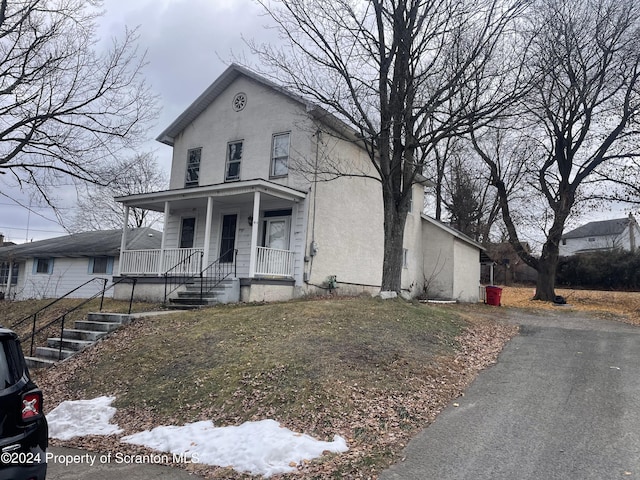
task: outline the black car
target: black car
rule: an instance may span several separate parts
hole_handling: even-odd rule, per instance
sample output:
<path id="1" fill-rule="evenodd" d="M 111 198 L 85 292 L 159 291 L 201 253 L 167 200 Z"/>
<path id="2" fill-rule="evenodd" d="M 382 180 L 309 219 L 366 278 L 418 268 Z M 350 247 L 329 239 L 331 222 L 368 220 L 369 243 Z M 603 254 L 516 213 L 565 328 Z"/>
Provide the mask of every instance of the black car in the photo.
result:
<path id="1" fill-rule="evenodd" d="M 17 335 L 11 330 L 0 328 L 0 480 L 44 480 L 46 475 L 46 449 L 48 445 L 48 429 L 43 410 L 43 398 L 42 393 L 31 380 Z"/>

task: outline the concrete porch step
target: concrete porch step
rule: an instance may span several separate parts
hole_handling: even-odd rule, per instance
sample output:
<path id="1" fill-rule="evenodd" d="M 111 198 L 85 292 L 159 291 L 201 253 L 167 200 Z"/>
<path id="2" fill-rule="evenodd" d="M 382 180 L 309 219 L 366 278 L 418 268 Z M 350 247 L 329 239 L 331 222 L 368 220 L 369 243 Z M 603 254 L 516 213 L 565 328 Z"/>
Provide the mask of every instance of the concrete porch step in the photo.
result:
<path id="1" fill-rule="evenodd" d="M 101 331 L 90 330 L 68 329 L 64 329 L 62 335 L 63 339 L 83 340 L 87 340 L 95 342 L 100 338 L 106 335 L 109 332 Z"/>
<path id="2" fill-rule="evenodd" d="M 91 345 L 95 342 L 91 341 L 83 340 L 77 340 L 54 337 L 47 338 L 47 346 L 53 348 L 59 348 L 62 344 L 62 348 L 78 352 Z"/>
<path id="3" fill-rule="evenodd" d="M 105 313 L 101 312 L 97 313 L 88 313 L 87 318 L 88 321 L 123 324 L 129 324 L 133 316 L 128 314 L 114 313 Z"/>
<path id="4" fill-rule="evenodd" d="M 83 330 L 87 330 L 99 332 L 110 332 L 116 330 L 121 324 L 113 322 L 101 322 L 95 321 L 84 320 L 80 321 L 75 321 L 75 329 Z"/>
<path id="5" fill-rule="evenodd" d="M 25 356 L 25 362 L 29 369 L 33 369 L 46 368 L 55 365 L 58 361 L 54 360 L 37 357 Z"/>
<path id="6" fill-rule="evenodd" d="M 60 352 L 59 348 L 45 347 L 37 347 L 35 353 L 35 357 L 42 359 L 58 361 L 60 356 L 62 359 L 67 358 L 74 355 L 77 351 L 65 349 L 63 348 Z"/>

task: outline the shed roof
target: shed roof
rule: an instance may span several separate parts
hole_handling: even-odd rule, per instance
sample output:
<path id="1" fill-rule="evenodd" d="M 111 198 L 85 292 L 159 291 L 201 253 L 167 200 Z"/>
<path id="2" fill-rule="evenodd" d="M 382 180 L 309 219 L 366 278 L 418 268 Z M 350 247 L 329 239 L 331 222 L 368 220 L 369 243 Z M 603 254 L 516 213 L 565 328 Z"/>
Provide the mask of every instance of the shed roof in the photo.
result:
<path id="1" fill-rule="evenodd" d="M 561 237 L 564 239 L 580 238 L 618 235 L 622 233 L 629 224 L 630 218 L 626 217 L 617 219 L 590 222 L 566 233 Z"/>
<path id="2" fill-rule="evenodd" d="M 10 260 L 19 261 L 35 257 L 79 257 L 102 256 L 118 256 L 120 252 L 122 229 L 114 230 L 85 232 L 27 243 L 9 246 L 0 248 L 0 261 L 6 261 Z M 148 227 L 130 229 L 127 236 L 127 247 L 131 249 L 155 249 L 160 248 L 161 244 L 162 233 Z"/>

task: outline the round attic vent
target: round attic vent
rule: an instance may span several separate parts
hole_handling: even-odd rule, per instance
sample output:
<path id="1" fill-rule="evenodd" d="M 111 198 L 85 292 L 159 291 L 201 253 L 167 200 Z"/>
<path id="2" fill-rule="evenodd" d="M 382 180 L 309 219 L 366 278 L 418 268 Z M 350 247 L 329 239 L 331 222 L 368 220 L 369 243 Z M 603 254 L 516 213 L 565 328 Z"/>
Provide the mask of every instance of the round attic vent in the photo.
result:
<path id="1" fill-rule="evenodd" d="M 233 100 L 233 109 L 238 112 L 244 109 L 246 105 L 247 101 L 247 97 L 246 94 L 241 92 L 241 93 L 236 94 Z"/>

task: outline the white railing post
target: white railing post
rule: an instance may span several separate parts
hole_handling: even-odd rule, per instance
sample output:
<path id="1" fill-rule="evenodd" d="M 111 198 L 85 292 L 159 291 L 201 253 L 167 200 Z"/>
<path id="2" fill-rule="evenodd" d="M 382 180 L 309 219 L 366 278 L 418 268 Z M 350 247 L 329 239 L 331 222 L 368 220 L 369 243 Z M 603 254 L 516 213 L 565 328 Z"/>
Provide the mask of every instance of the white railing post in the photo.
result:
<path id="1" fill-rule="evenodd" d="M 258 231 L 260 207 L 260 191 L 254 192 L 253 216 L 250 251 L 250 260 L 249 277 L 254 279 L 256 272 L 256 268 L 258 249 L 257 242 L 258 244 Z"/>

